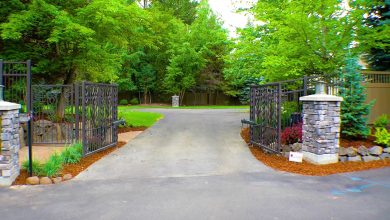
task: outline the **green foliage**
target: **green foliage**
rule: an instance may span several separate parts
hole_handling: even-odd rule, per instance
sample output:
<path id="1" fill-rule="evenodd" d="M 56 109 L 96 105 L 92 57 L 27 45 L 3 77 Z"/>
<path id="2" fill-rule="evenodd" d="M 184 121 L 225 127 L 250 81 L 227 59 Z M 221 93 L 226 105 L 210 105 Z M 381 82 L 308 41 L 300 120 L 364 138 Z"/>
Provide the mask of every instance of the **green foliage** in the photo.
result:
<path id="1" fill-rule="evenodd" d="M 376 119 L 374 122 L 374 127 L 377 128 L 387 128 L 385 127 L 389 124 L 390 120 L 388 116 L 389 115 L 383 114 L 381 115 L 377 118 Z"/>
<path id="2" fill-rule="evenodd" d="M 282 125 L 290 125 L 291 116 L 293 113 L 300 112 L 299 106 L 297 101 L 290 101 L 286 102 L 283 102 L 282 105 L 282 115 L 281 117 Z"/>
<path id="3" fill-rule="evenodd" d="M 305 75 L 322 75 L 329 78 L 336 75 L 339 69 L 343 66 L 345 57 L 348 53 L 359 54 L 365 49 L 366 44 L 375 44 L 377 38 L 384 38 L 389 35 L 373 34 L 370 39 L 365 39 L 363 43 L 357 44 L 353 42 L 360 42 L 365 31 L 369 29 L 363 22 L 365 16 L 377 2 L 373 0 L 346 1 L 332 0 L 315 1 L 307 0 L 261 0 L 245 12 L 252 13 L 255 17 L 254 21 L 249 22 L 246 28 L 239 30 L 239 36 L 235 43 L 233 52 L 226 57 L 225 78 L 232 80 L 232 92 L 236 91 L 235 86 L 239 86 L 249 77 L 258 78 L 262 75 L 266 82 L 270 82 L 299 77 Z"/>
<path id="4" fill-rule="evenodd" d="M 51 155 L 49 159 L 42 167 L 42 173 L 44 176 L 53 177 L 57 176 L 61 170 L 63 165 L 63 157 L 59 154 L 57 153 L 55 153 Z"/>
<path id="5" fill-rule="evenodd" d="M 37 160 L 33 160 L 32 163 L 32 171 L 33 175 L 40 176 L 42 176 L 44 173 L 43 168 L 43 164 L 42 164 L 38 161 Z M 29 160 L 26 160 L 22 162 L 22 169 L 29 171 Z"/>
<path id="6" fill-rule="evenodd" d="M 340 90 L 340 95 L 344 98 L 343 102 L 341 106 L 341 134 L 345 136 L 354 137 L 366 137 L 369 133 L 369 127 L 367 126 L 368 116 L 370 112 L 373 102 L 366 104 L 366 92 L 364 85 L 363 86 L 364 78 L 360 71 L 360 67 L 356 58 L 346 58 L 346 64 L 340 76 L 341 87 Z"/>
<path id="7" fill-rule="evenodd" d="M 375 134 L 376 140 L 375 142 L 384 146 L 389 146 L 390 144 L 390 133 L 386 130 L 388 129 L 382 128 L 376 128 L 376 130 Z"/>
<path id="8" fill-rule="evenodd" d="M 133 105 L 138 105 L 139 103 L 138 99 L 137 98 L 133 98 L 130 100 L 130 104 Z"/>
<path id="9" fill-rule="evenodd" d="M 122 99 L 119 101 L 119 105 L 128 105 L 129 103 L 127 99 Z"/>
<path id="10" fill-rule="evenodd" d="M 82 144 L 73 144 L 65 149 L 61 152 L 61 156 L 64 164 L 73 164 L 77 163 L 81 160 L 82 156 L 82 153 L 83 149 Z"/>

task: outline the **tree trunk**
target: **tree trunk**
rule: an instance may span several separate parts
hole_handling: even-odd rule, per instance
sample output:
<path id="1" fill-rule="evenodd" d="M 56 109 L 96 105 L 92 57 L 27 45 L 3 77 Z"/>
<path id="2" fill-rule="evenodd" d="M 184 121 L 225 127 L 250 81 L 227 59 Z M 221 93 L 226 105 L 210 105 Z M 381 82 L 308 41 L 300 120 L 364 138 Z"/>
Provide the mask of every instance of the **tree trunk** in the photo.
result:
<path id="1" fill-rule="evenodd" d="M 56 113 L 57 119 L 61 121 L 64 117 L 65 113 L 65 91 L 66 93 L 65 87 L 62 87 L 59 101 L 57 102 L 57 106 Z M 68 85 L 72 83 L 73 83 L 75 76 L 75 71 L 71 69 L 65 74 L 66 76 L 64 80 L 64 85 Z M 74 98 L 79 98 L 77 97 L 76 97 Z"/>
<path id="2" fill-rule="evenodd" d="M 148 90 L 146 89 L 144 89 L 144 104 L 147 104 Z"/>

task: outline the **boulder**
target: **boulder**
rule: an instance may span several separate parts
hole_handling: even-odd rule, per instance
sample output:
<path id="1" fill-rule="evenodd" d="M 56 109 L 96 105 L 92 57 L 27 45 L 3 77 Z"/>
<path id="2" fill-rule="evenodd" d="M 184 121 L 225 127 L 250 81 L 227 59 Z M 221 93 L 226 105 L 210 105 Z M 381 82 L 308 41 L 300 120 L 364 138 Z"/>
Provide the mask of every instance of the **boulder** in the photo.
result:
<path id="1" fill-rule="evenodd" d="M 362 158 L 364 162 L 367 162 L 380 160 L 380 158 L 375 156 L 369 155 L 367 156 L 363 156 Z"/>
<path id="2" fill-rule="evenodd" d="M 379 158 L 383 160 L 384 159 L 389 159 L 390 157 L 390 153 L 382 153 L 379 157 L 381 157 Z"/>
<path id="3" fill-rule="evenodd" d="M 387 147 L 383 149 L 383 152 L 386 153 L 390 153 L 390 147 Z"/>
<path id="4" fill-rule="evenodd" d="M 379 146 L 374 146 L 369 149 L 369 153 L 372 155 L 378 156 L 382 154 L 383 150 L 383 148 Z"/>
<path id="5" fill-rule="evenodd" d="M 294 143 L 291 148 L 292 151 L 296 152 L 300 152 L 302 149 L 302 143 Z"/>
<path id="6" fill-rule="evenodd" d="M 73 177 L 72 176 L 71 174 L 65 174 L 63 177 L 63 179 L 64 181 L 69 180 Z"/>
<path id="7" fill-rule="evenodd" d="M 339 156 L 347 156 L 346 148 L 340 146 L 339 149 Z"/>
<path id="8" fill-rule="evenodd" d="M 346 147 L 346 154 L 350 157 L 358 156 L 357 155 L 357 150 L 356 149 L 352 147 L 348 147 L 347 149 Z"/>
<path id="9" fill-rule="evenodd" d="M 56 178 L 52 178 L 52 182 L 55 184 L 57 184 L 61 182 L 62 182 L 62 177 L 54 177 Z"/>
<path id="10" fill-rule="evenodd" d="M 356 155 L 358 156 L 348 157 L 348 161 L 355 162 L 357 162 L 362 161 L 362 157 L 360 155 Z"/>
<path id="11" fill-rule="evenodd" d="M 39 178 L 36 176 L 31 176 L 33 177 L 28 177 L 26 180 L 27 185 L 38 185 L 39 183 Z"/>
<path id="12" fill-rule="evenodd" d="M 40 178 L 39 182 L 41 185 L 45 185 L 52 184 L 52 180 L 48 177 L 44 177 Z"/>
<path id="13" fill-rule="evenodd" d="M 290 152 L 290 148 L 291 149 L 289 145 L 282 145 L 282 152 Z"/>
<path id="14" fill-rule="evenodd" d="M 346 162 L 348 159 L 348 157 L 346 156 L 339 156 L 339 161 L 342 162 Z"/>
<path id="15" fill-rule="evenodd" d="M 364 146 L 360 146 L 357 151 L 360 155 L 365 156 L 369 155 L 370 154 L 369 149 Z"/>

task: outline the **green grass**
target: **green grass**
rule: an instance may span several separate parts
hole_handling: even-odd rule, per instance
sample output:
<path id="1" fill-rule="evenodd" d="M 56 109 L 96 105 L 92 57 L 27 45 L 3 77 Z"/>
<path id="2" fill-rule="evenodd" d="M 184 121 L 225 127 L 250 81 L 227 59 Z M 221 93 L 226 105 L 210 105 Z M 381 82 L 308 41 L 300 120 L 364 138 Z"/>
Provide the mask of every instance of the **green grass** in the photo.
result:
<path id="1" fill-rule="evenodd" d="M 159 113 L 147 112 L 134 111 L 128 108 L 119 108 L 119 113 L 118 118 L 123 119 L 127 122 L 126 123 L 125 127 L 149 127 L 162 118 L 163 118 L 163 115 Z"/>
<path id="2" fill-rule="evenodd" d="M 147 106 L 137 105 L 134 105 L 130 106 L 119 106 L 119 110 L 124 109 L 143 109 L 154 108 L 173 109 L 249 109 L 249 106 L 224 106 L 220 105 L 202 106 L 182 106 L 175 108 L 174 108 L 170 106 Z"/>

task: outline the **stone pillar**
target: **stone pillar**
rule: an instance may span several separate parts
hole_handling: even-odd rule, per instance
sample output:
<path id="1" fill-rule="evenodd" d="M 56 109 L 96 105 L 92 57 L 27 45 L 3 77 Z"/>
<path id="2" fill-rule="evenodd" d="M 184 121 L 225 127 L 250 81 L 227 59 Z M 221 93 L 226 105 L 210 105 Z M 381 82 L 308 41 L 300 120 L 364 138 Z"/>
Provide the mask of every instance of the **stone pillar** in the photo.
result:
<path id="1" fill-rule="evenodd" d="M 323 164 L 338 163 L 338 155 L 340 131 L 340 106 L 343 99 L 337 96 L 322 94 L 317 94 L 301 97 L 300 99 L 303 103 L 303 144 L 302 148 L 304 160 L 316 164 Z"/>
<path id="2" fill-rule="evenodd" d="M 20 122 L 19 121 L 19 110 L 21 106 L 18 104 L 2 101 L 0 101 L 0 125 L 1 129 L 0 152 L 0 186 L 10 186 L 20 173 L 20 168 L 18 163 L 19 158 L 18 153 L 20 148 L 19 131 Z"/>
<path id="3" fill-rule="evenodd" d="M 173 96 L 172 97 L 172 107 L 179 107 L 179 96 L 175 95 Z"/>

